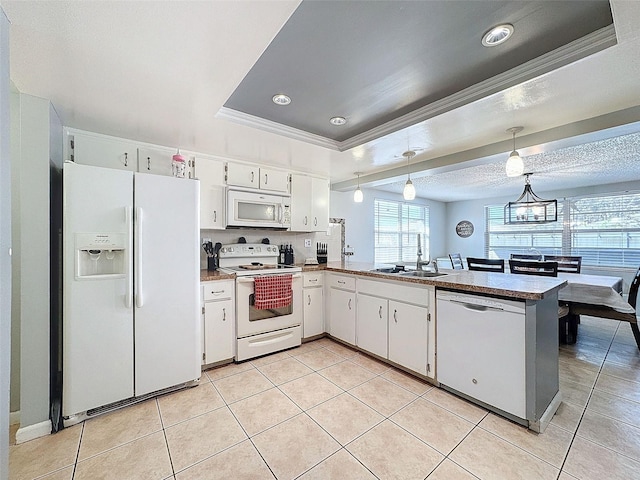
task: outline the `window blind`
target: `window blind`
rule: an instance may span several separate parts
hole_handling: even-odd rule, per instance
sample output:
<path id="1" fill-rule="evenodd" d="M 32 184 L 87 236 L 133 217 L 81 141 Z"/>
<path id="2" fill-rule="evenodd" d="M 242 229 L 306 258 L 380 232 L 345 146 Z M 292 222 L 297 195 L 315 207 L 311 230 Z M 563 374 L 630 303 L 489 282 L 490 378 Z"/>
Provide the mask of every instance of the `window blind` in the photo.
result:
<path id="1" fill-rule="evenodd" d="M 493 205 L 485 207 L 485 255 L 489 258 L 509 258 L 510 253 L 538 253 L 544 255 L 574 255 L 583 257 L 582 265 L 637 268 L 640 264 L 640 192 L 627 192 L 622 194 L 567 198 L 558 201 L 558 222 L 547 224 L 515 225 L 504 225 L 503 214 L 503 205 Z"/>
<path id="2" fill-rule="evenodd" d="M 422 252 L 424 261 L 429 258 L 429 210 L 427 206 L 411 204 L 379 199 L 374 199 L 374 258 L 376 263 L 388 263 L 392 264 L 402 261 L 406 262 L 415 261 L 417 257 L 417 233 L 422 234 Z"/>

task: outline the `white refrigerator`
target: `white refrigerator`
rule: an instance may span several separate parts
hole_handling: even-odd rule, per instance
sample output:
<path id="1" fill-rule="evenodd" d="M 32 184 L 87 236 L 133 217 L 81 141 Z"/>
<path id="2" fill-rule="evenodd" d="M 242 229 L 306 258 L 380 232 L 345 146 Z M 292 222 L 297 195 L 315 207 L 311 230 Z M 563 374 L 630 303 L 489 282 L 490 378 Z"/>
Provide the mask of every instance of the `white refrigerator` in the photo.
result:
<path id="1" fill-rule="evenodd" d="M 200 377 L 199 254 L 199 181 L 82 165 L 66 162 L 63 169 L 64 190 L 63 243 L 63 389 L 62 412 L 66 425 L 81 420 L 94 409 L 196 380 Z"/>

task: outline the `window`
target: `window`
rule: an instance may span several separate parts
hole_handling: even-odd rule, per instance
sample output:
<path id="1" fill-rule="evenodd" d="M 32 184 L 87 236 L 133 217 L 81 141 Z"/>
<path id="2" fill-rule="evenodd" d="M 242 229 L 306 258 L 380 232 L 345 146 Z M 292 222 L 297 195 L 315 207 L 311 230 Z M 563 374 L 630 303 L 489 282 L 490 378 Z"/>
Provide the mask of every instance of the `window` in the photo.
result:
<path id="1" fill-rule="evenodd" d="M 376 263 L 395 263 L 401 261 L 409 262 L 417 260 L 417 233 L 422 235 L 421 245 L 422 251 L 422 257 L 425 261 L 429 259 L 429 210 L 427 206 L 397 202 L 388 200 L 374 199 L 374 257 Z"/>
<path id="2" fill-rule="evenodd" d="M 550 255 L 578 255 L 583 257 L 583 265 L 637 268 L 640 263 L 640 192 L 599 196 L 566 198 L 558 201 L 558 222 L 546 224 L 518 225 L 503 225 L 503 205 L 486 206 L 486 229 L 485 254 L 490 258 L 508 258 L 510 253 L 538 253 Z"/>

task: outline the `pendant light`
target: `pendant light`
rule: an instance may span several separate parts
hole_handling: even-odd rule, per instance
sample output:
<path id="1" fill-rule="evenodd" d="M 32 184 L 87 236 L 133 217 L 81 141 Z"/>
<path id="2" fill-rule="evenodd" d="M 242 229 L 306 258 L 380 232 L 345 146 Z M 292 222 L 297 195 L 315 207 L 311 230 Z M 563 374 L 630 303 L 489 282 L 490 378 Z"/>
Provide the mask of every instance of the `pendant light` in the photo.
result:
<path id="1" fill-rule="evenodd" d="M 406 200 L 414 200 L 416 193 L 415 188 L 410 178 L 409 163 L 411 158 L 412 158 L 416 155 L 415 151 L 407 150 L 401 155 L 407 159 L 407 168 L 408 178 L 405 184 L 403 192 L 403 198 Z"/>
<path id="2" fill-rule="evenodd" d="M 515 224 L 548 223 L 557 221 L 557 200 L 545 200 L 539 197 L 533 192 L 530 184 L 529 177 L 533 173 L 525 173 L 525 186 L 523 192 L 515 202 L 509 202 L 504 208 L 504 224 Z"/>
<path id="3" fill-rule="evenodd" d="M 355 203 L 362 203 L 363 201 L 363 193 L 360 187 L 359 180 L 359 178 L 361 174 L 361 172 L 355 172 L 358 178 L 358 183 L 357 188 L 354 192 L 353 199 Z"/>
<path id="4" fill-rule="evenodd" d="M 521 176 L 524 171 L 524 164 L 522 159 L 519 154 L 516 150 L 515 145 L 515 138 L 516 134 L 523 130 L 523 127 L 514 127 L 507 129 L 507 132 L 512 133 L 513 137 L 513 150 L 510 155 L 506 163 L 506 173 L 508 177 L 514 177 Z"/>

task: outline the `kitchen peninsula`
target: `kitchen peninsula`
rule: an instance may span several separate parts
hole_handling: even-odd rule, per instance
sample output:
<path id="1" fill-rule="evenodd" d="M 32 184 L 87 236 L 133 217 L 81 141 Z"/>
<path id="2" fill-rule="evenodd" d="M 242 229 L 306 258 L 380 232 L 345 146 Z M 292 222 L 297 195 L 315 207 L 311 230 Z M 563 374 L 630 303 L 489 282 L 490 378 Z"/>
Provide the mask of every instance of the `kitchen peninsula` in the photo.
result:
<path id="1" fill-rule="evenodd" d="M 558 292 L 567 282 L 557 278 L 452 270 L 442 272 L 437 276 L 418 276 L 408 273 L 388 273 L 377 271 L 376 265 L 364 263 L 334 262 L 326 265 L 326 290 L 327 322 L 324 327 L 330 335 L 422 376 L 440 386 L 532 429 L 539 432 L 543 431 L 560 404 L 558 369 Z M 393 348 L 400 341 L 409 343 Z M 427 365 L 422 368 L 422 357 Z"/>

